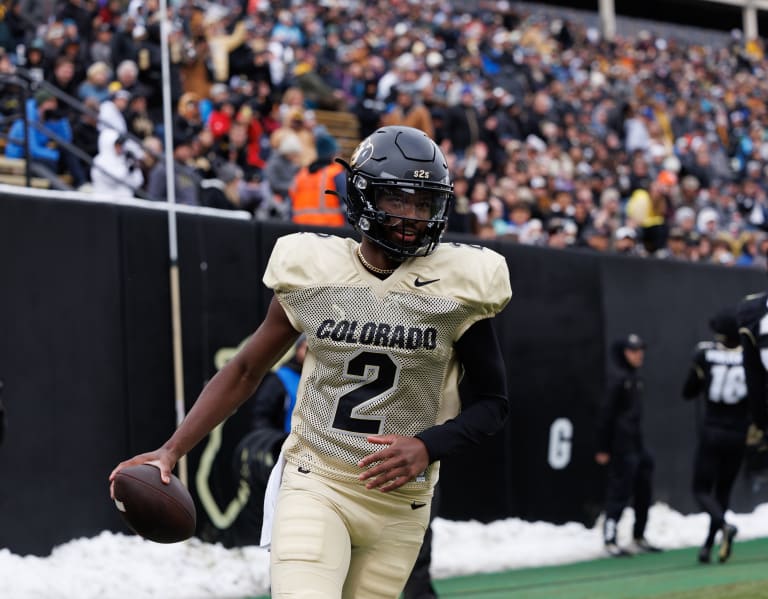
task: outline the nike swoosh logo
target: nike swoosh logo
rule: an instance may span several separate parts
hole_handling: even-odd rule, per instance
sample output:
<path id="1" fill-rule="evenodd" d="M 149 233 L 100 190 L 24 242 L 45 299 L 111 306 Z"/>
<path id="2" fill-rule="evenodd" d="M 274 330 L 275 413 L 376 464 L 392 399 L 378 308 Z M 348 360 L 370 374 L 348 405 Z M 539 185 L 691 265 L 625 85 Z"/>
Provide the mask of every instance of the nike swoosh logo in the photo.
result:
<path id="1" fill-rule="evenodd" d="M 417 287 L 421 287 L 427 285 L 440 281 L 440 279 L 422 280 L 417 276 L 417 277 L 414 282 L 415 286 Z"/>
<path id="2" fill-rule="evenodd" d="M 426 503 L 413 501 L 411 504 L 411 509 L 414 510 L 421 508 L 426 506 Z"/>
<path id="3" fill-rule="evenodd" d="M 298 472 L 303 474 L 307 474 L 311 472 L 309 469 L 306 469 L 300 466 L 298 468 Z"/>

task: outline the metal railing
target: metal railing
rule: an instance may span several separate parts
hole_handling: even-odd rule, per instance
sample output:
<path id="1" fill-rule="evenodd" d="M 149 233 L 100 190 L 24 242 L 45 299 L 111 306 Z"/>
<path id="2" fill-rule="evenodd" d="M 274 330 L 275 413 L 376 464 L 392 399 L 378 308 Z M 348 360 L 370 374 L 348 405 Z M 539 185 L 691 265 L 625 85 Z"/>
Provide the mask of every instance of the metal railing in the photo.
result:
<path id="1" fill-rule="evenodd" d="M 41 176 L 47 179 L 53 188 L 67 190 L 74 189 L 54 173 L 31 157 L 28 132 L 32 129 L 43 133 L 63 149 L 71 153 L 91 169 L 95 168 L 117 183 L 126 186 L 126 182 L 94 163 L 94 157 L 80 148 L 74 143 L 61 137 L 42 123 L 29 121 L 26 109 L 27 101 L 42 89 L 49 93 L 81 115 L 88 115 L 95 119 L 98 125 L 111 129 L 128 139 L 132 140 L 157 161 L 165 161 L 164 153 L 157 153 L 145 147 L 142 139 L 129 132 L 118 130 L 110 123 L 98 118 L 99 114 L 81 101 L 64 92 L 50 82 L 36 78 L 29 70 L 17 66 L 12 73 L 0 73 L 0 84 L 17 87 L 20 106 L 19 113 L 0 117 L 0 137 L 9 142 L 9 126 L 20 119 L 23 123 L 23 140 L 11 140 L 24 147 L 24 168 L 25 186 L 30 187 L 33 175 Z M 137 188 L 132 190 L 136 198 L 165 201 L 165 198 L 151 197 L 143 188 Z M 178 162 L 174 162 L 176 172 L 193 172 L 191 168 Z"/>

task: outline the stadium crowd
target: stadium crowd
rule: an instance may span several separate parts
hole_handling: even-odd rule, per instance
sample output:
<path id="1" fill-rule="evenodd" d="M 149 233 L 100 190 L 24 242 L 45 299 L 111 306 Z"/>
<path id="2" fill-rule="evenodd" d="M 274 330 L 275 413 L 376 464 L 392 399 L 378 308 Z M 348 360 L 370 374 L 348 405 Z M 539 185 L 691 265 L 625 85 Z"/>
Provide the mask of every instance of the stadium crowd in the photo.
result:
<path id="1" fill-rule="evenodd" d="M 760 40 L 744 40 L 736 31 L 720 46 L 662 37 L 648 30 L 609 41 L 585 23 L 522 9 L 507 1 L 477 2 L 472 10 L 441 0 L 327 0 L 317 3 L 256 0 L 181 0 L 170 4 L 169 58 L 173 116 L 174 159 L 187 165 L 176 184 L 179 202 L 250 210 L 256 218 L 291 218 L 291 189 L 300 170 L 338 153 L 336 142 L 316 119 L 315 110 L 354 113 L 363 138 L 381 124 L 406 124 L 424 130 L 442 146 L 455 179 L 456 205 L 447 230 L 556 248 L 572 247 L 670 259 L 764 267 L 768 239 L 768 116 L 765 103 L 768 66 Z M 63 136 L 96 161 L 92 167 L 36 130 L 29 152 L 44 151 L 43 161 L 84 189 L 164 199 L 166 166 L 159 159 L 164 140 L 159 6 L 157 0 L 60 0 L 51 16 L 34 0 L 6 0 L 0 23 L 0 82 L 7 92 L 14 71 L 49 82 L 90 109 L 84 115 L 40 89 L 25 101 L 28 119 L 60 123 Z M 19 94 L 2 93 L 0 112 L 5 119 L 6 156 L 24 156 Z"/>

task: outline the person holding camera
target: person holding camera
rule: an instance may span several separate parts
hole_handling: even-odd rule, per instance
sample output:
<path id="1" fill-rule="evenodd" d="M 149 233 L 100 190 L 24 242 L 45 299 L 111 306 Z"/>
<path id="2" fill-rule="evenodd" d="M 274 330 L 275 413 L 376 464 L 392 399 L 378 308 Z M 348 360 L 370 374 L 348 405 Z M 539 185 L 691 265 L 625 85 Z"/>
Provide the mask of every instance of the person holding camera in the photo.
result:
<path id="1" fill-rule="evenodd" d="M 130 198 L 135 197 L 144 184 L 144 177 L 137 158 L 130 150 L 126 150 L 126 137 L 115 130 L 105 128 L 99 135 L 99 152 L 94 158 L 91 170 L 92 189 L 94 193 L 102 193 L 114 198 Z"/>
<path id="2" fill-rule="evenodd" d="M 30 158 L 30 168 L 34 174 L 47 177 L 68 173 L 72 178 L 72 184 L 76 189 L 86 181 L 80 161 L 74 153 L 67 149 L 66 145 L 74 143 L 71 125 L 60 109 L 57 97 L 45 88 L 39 88 L 32 97 L 27 99 L 25 104 L 26 122 L 21 117 L 14 121 L 8 133 L 5 154 L 8 158 Z M 27 157 L 27 143 L 29 150 L 29 157 Z"/>

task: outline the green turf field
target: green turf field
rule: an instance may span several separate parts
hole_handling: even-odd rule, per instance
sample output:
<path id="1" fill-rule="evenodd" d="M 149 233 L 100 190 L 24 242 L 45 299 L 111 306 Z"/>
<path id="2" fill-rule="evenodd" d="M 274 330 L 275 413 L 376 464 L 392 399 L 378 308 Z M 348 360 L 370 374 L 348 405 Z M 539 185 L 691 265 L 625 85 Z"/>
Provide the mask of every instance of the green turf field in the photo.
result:
<path id="1" fill-rule="evenodd" d="M 714 561 L 708 565 L 699 564 L 696 560 L 697 547 L 636 556 L 629 558 L 609 558 L 569 565 L 510 571 L 496 574 L 480 575 L 434 581 L 440 597 L 453 597 L 465 599 L 620 599 L 639 598 L 672 599 L 753 599 L 768 598 L 768 538 L 750 541 L 737 542 L 730 560 L 724 564 L 717 563 L 716 548 L 713 552 Z"/>
<path id="2" fill-rule="evenodd" d="M 436 580 L 434 584 L 440 598 L 483 599 L 630 599 L 644 598 L 665 599 L 768 599 L 768 538 L 749 541 L 737 542 L 730 560 L 724 564 L 717 563 L 716 548 L 713 552 L 714 561 L 707 566 L 696 562 L 697 547 L 625 558 L 609 558 L 567 565 L 508 571 L 501 573 Z"/>

